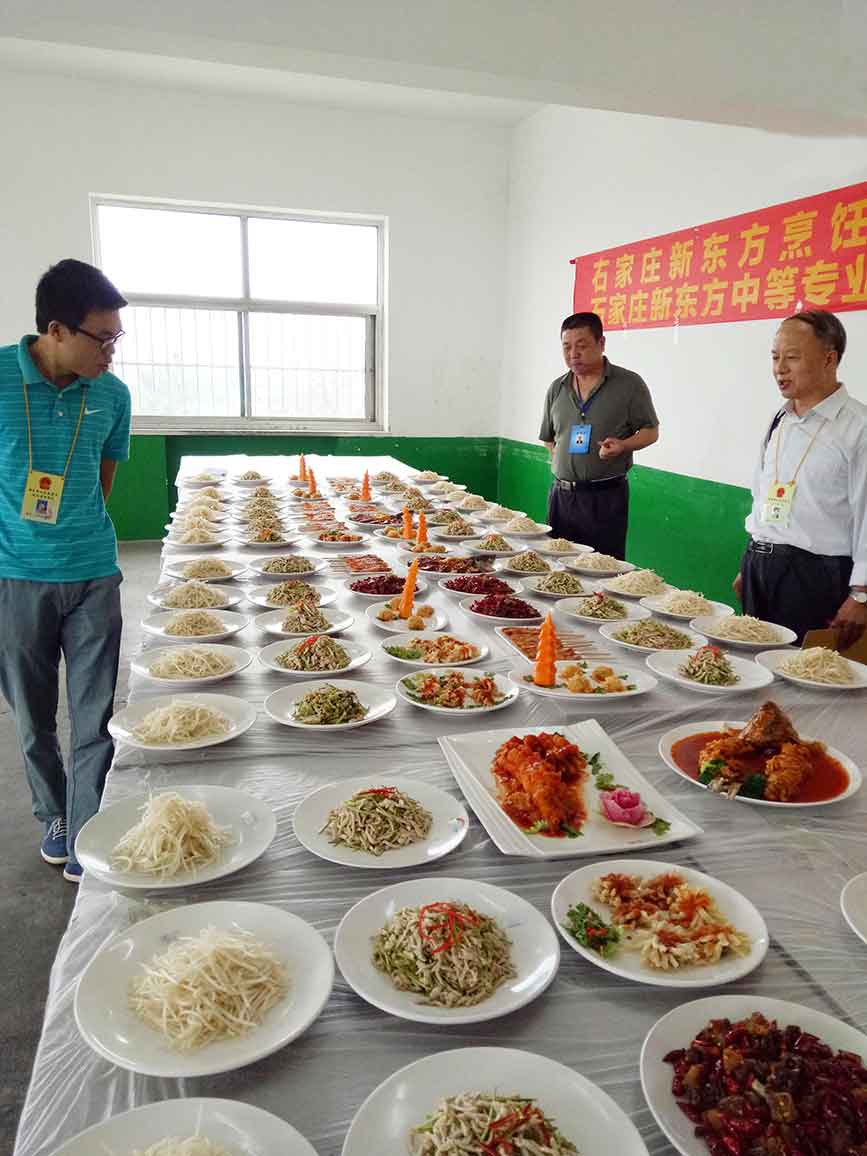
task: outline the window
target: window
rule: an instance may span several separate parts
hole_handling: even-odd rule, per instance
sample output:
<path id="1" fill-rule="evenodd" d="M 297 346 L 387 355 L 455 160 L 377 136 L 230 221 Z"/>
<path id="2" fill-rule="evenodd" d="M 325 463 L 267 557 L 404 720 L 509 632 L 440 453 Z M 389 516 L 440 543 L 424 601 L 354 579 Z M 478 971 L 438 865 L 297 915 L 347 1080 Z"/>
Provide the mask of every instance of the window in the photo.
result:
<path id="1" fill-rule="evenodd" d="M 382 429 L 383 266 L 384 223 L 381 219 L 332 217 L 150 202 L 96 196 L 91 198 L 96 262 L 130 302 L 122 317 L 126 335 L 115 353 L 114 369 L 131 389 L 136 429 L 143 431 L 249 429 Z"/>

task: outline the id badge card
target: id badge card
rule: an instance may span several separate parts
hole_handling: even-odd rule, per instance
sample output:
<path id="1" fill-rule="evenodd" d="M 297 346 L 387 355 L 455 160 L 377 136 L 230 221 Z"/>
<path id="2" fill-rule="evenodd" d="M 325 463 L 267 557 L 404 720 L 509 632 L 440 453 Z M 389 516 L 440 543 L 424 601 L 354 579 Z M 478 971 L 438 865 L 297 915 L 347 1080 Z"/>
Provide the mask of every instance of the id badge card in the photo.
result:
<path id="1" fill-rule="evenodd" d="M 57 524 L 64 485 L 64 476 L 30 470 L 27 477 L 21 511 L 21 519 L 48 524 Z"/>
<path id="2" fill-rule="evenodd" d="M 573 424 L 569 437 L 569 450 L 570 454 L 588 454 L 590 447 L 592 428 L 592 424 Z"/>
<path id="3" fill-rule="evenodd" d="M 789 527 L 796 482 L 792 481 L 787 483 L 773 483 L 769 489 L 766 499 L 762 507 L 762 521 L 767 524 L 776 525 L 785 528 Z"/>

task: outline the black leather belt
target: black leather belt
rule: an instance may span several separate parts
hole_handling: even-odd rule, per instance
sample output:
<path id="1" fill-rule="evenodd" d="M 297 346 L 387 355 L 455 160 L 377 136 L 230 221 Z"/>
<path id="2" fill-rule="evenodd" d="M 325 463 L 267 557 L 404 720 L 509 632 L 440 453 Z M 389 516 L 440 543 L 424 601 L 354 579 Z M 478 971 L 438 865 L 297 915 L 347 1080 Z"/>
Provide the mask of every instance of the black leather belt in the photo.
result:
<path id="1" fill-rule="evenodd" d="M 830 555 L 832 556 L 819 555 L 792 545 L 766 542 L 750 539 L 747 549 L 753 553 L 767 555 L 775 554 L 780 556 L 795 555 L 808 555 L 813 558 L 825 558 L 834 559 L 847 556 Z"/>
<path id="2" fill-rule="evenodd" d="M 626 475 L 617 475 L 619 476 L 604 479 L 585 481 L 570 481 L 562 479 L 555 479 L 553 485 L 560 489 L 569 490 L 584 490 L 606 488 L 621 485 L 626 481 Z"/>

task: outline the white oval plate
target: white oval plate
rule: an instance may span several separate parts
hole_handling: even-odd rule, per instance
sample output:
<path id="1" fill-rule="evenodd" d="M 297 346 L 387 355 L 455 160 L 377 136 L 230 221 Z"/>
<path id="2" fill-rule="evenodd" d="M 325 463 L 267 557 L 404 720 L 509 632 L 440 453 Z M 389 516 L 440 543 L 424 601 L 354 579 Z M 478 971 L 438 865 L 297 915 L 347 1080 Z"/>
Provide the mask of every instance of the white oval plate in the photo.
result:
<path id="1" fill-rule="evenodd" d="M 783 660 L 793 655 L 794 651 L 766 650 L 755 655 L 755 662 L 774 675 L 790 682 L 816 690 L 828 692 L 860 690 L 867 687 L 867 667 L 862 664 L 848 659 L 844 659 L 848 664 L 854 679 L 852 683 L 842 684 L 830 684 L 817 682 L 786 673 L 779 667 Z"/>
<path id="2" fill-rule="evenodd" d="M 381 603 L 386 596 L 381 593 L 372 594 L 356 591 L 351 588 L 352 583 L 359 581 L 371 576 L 356 575 L 346 579 L 344 585 L 347 592 L 350 596 L 372 602 L 376 601 Z M 418 598 L 423 596 L 429 589 L 429 582 L 417 576 L 416 581 L 415 597 Z M 397 593 L 389 597 L 399 597 L 400 591 Z"/>
<path id="3" fill-rule="evenodd" d="M 582 582 L 583 592 L 579 595 L 566 595 L 562 593 L 551 593 L 538 589 L 538 583 L 551 575 L 536 574 L 526 577 L 521 584 L 523 590 L 537 597 L 549 600 L 560 600 L 585 597 L 597 591 L 597 584 L 583 580 L 577 579 L 577 575 L 573 574 L 569 576 Z M 559 570 L 553 573 L 565 573 L 565 571 Z"/>
<path id="4" fill-rule="evenodd" d="M 293 819 L 295 835 L 303 846 L 322 859 L 354 868 L 373 869 L 401 869 L 431 862 L 444 856 L 460 845 L 468 831 L 468 817 L 463 805 L 448 793 L 422 780 L 386 775 L 368 776 L 331 783 L 312 792 L 296 807 Z M 431 830 L 425 839 L 405 847 L 385 852 L 380 856 L 332 843 L 322 831 L 331 810 L 337 808 L 358 791 L 390 785 L 412 798 L 432 814 Z"/>
<path id="5" fill-rule="evenodd" d="M 563 879 L 552 894 L 551 912 L 554 923 L 563 938 L 577 953 L 604 970 L 631 981 L 660 987 L 685 988 L 708 987 L 730 983 L 748 974 L 761 964 L 768 950 L 769 936 L 765 921 L 754 905 L 738 891 L 721 881 L 691 868 L 660 861 L 631 859 L 605 860 L 579 868 Z M 620 946 L 614 958 L 606 958 L 579 943 L 563 926 L 569 907 L 582 902 L 588 905 L 607 923 L 611 923 L 612 910 L 593 897 L 592 886 L 595 879 L 610 873 L 635 874 L 650 877 L 677 871 L 690 886 L 702 887 L 712 896 L 727 922 L 750 937 L 752 948 L 746 956 L 727 955 L 715 965 L 687 966 L 669 971 L 653 969 L 641 963 L 639 951 Z"/>
<path id="6" fill-rule="evenodd" d="M 243 630 L 250 621 L 250 617 L 244 614 L 223 610 L 203 611 L 213 614 L 219 618 L 225 629 L 212 635 L 180 635 L 166 634 L 166 626 L 173 617 L 186 612 L 181 610 L 169 610 L 150 615 L 141 621 L 142 628 L 149 633 L 165 638 L 174 645 L 181 645 L 210 642 L 218 642 Z"/>
<path id="7" fill-rule="evenodd" d="M 567 557 L 564 561 L 565 567 L 576 572 L 600 579 L 610 577 L 636 569 L 635 565 L 626 561 L 620 561 L 616 569 L 596 569 L 582 564 L 583 554 L 577 558 Z M 587 553 L 596 553 L 595 549 Z"/>
<path id="8" fill-rule="evenodd" d="M 769 685 L 773 680 L 773 674 L 751 660 L 730 654 L 725 655 L 739 681 L 731 686 L 707 685 L 688 679 L 679 673 L 679 668 L 691 655 L 692 651 L 677 652 L 668 650 L 649 655 L 646 660 L 648 668 L 665 680 L 690 690 L 705 694 L 728 695 L 753 691 Z"/>
<path id="9" fill-rule="evenodd" d="M 612 584 L 615 579 L 607 578 L 600 582 L 600 588 L 614 597 L 621 598 L 632 599 L 638 601 L 647 596 L 622 591 Z M 659 596 L 669 593 L 675 588 L 666 583 L 663 590 L 658 592 Z"/>
<path id="10" fill-rule="evenodd" d="M 386 607 L 389 600 L 372 603 L 365 611 L 367 617 L 375 625 L 381 629 L 399 633 L 413 633 L 406 630 L 406 620 L 398 619 L 391 621 L 381 621 L 376 616 L 380 610 Z M 447 624 L 447 618 L 440 610 L 435 609 L 433 615 L 425 618 L 425 629 L 429 631 L 438 632 L 443 630 Z"/>
<path id="11" fill-rule="evenodd" d="M 385 717 L 395 709 L 398 701 L 391 690 L 355 680 L 340 679 L 339 688 L 354 691 L 364 706 L 368 707 L 368 713 L 364 718 L 344 723 L 329 725 L 314 725 L 296 721 L 293 717 L 293 710 L 296 703 L 308 693 L 331 681 L 327 676 L 317 679 L 297 683 L 272 693 L 265 701 L 264 708 L 272 719 L 281 724 L 309 731 L 334 732 L 358 728 L 375 722 Z"/>
<path id="12" fill-rule="evenodd" d="M 428 528 L 429 537 L 435 538 L 439 542 L 446 542 L 463 545 L 478 538 L 478 531 L 474 528 L 471 532 L 464 534 L 447 532 L 445 528 L 439 525 L 434 525 Z"/>
<path id="13" fill-rule="evenodd" d="M 256 707 L 240 698 L 206 692 L 198 693 L 180 691 L 174 694 L 149 696 L 130 705 L 118 712 L 109 720 L 108 731 L 116 741 L 147 751 L 177 751 L 198 749 L 228 742 L 238 737 L 250 729 L 256 719 L 257 713 Z M 226 734 L 198 739 L 184 743 L 172 744 L 142 743 L 132 735 L 132 731 L 151 710 L 181 702 L 206 707 L 219 712 L 229 718 L 230 728 Z"/>
<path id="14" fill-rule="evenodd" d="M 276 607 L 268 601 L 267 595 L 279 582 L 258 585 L 249 589 L 246 594 L 247 599 L 256 606 L 268 609 L 288 609 L 288 607 Z M 313 586 L 319 596 L 317 605 L 321 607 L 330 605 L 336 601 L 337 594 L 335 589 L 330 586 Z M 291 576 L 279 580 L 280 582 L 294 580 Z M 298 581 L 305 581 L 301 577 Z"/>
<path id="15" fill-rule="evenodd" d="M 420 640 L 435 640 L 444 636 L 448 632 L 438 631 L 419 631 L 394 635 L 382 641 L 379 646 L 390 660 L 415 668 L 429 667 L 440 670 L 446 667 L 452 668 L 468 666 L 480 662 L 489 656 L 490 649 L 487 645 L 460 638 L 456 635 L 449 635 L 460 641 L 476 647 L 479 653 L 474 657 L 463 661 L 453 661 L 439 665 L 426 660 L 415 660 L 398 657 L 388 653 L 386 647 L 407 647 Z"/>
<path id="16" fill-rule="evenodd" d="M 273 478 L 270 476 L 260 476 L 254 479 L 243 478 L 239 474 L 229 478 L 229 483 L 233 486 L 244 489 L 253 489 L 259 487 L 266 486 L 270 489 L 273 484 Z"/>
<path id="17" fill-rule="evenodd" d="M 588 663 L 587 670 L 592 670 L 595 666 L 612 665 L 616 676 L 626 675 L 629 684 L 635 684 L 635 689 L 621 692 L 599 693 L 574 693 L 563 687 L 557 688 L 543 687 L 524 680 L 526 675 L 532 676 L 533 666 L 529 665 L 523 669 L 510 671 L 508 676 L 519 688 L 542 697 L 554 698 L 578 702 L 591 702 L 602 705 L 647 693 L 655 688 L 658 684 L 656 679 L 645 671 L 626 669 L 615 662 L 611 663 L 601 661 Z M 564 668 L 577 665 L 576 660 L 562 660 L 555 663 L 555 668 L 558 673 Z"/>
<path id="18" fill-rule="evenodd" d="M 522 618 L 512 618 L 488 615 L 476 612 L 471 608 L 473 603 L 480 600 L 486 596 L 478 595 L 471 595 L 462 598 L 459 604 L 461 609 L 470 617 L 476 621 L 493 626 L 500 626 L 509 625 L 513 626 L 534 625 L 543 620 L 544 614 L 540 608 L 536 608 L 537 614 L 532 617 Z"/>
<path id="19" fill-rule="evenodd" d="M 470 595 L 463 591 L 450 589 L 447 585 L 448 582 L 460 577 L 476 577 L 480 575 L 452 575 L 444 577 L 440 576 L 437 584 L 439 589 L 443 590 L 445 594 L 453 598 L 464 599 L 468 597 L 479 598 L 485 595 L 479 594 Z M 527 588 L 523 582 L 514 580 L 507 581 L 499 574 L 491 574 L 490 577 L 496 577 L 510 587 L 510 595 L 519 596 Z"/>
<path id="20" fill-rule="evenodd" d="M 184 572 L 184 566 L 193 561 L 214 561 L 213 557 L 203 558 L 199 557 L 169 558 L 164 568 L 164 572 L 170 576 L 184 581 L 190 580 Z M 235 579 L 246 572 L 248 568 L 247 563 L 228 558 L 218 559 L 230 569 L 230 574 L 217 575 L 213 577 L 196 579 L 201 581 L 218 583 Z"/>
<path id="21" fill-rule="evenodd" d="M 551 563 L 546 563 L 548 568 L 545 570 L 537 570 L 531 571 L 527 570 L 517 569 L 510 565 L 509 559 L 497 563 L 495 567 L 496 573 L 500 575 L 505 574 L 513 575 L 521 579 L 525 579 L 536 576 L 545 576 L 558 568 Z"/>
<path id="22" fill-rule="evenodd" d="M 191 549 L 211 551 L 222 548 L 231 541 L 240 539 L 240 534 L 232 529 L 221 531 L 214 535 L 213 541 L 207 542 L 187 542 L 183 541 L 183 534 L 167 533 L 163 540 L 164 546 L 173 550 L 180 549 Z"/>
<path id="23" fill-rule="evenodd" d="M 249 548 L 272 550 L 277 550 L 295 546 L 301 541 L 301 536 L 296 533 L 290 533 L 286 536 L 277 540 L 265 542 L 257 539 L 248 537 L 243 533 L 237 535 L 244 547 Z"/>
<path id="24" fill-rule="evenodd" d="M 306 545 L 311 549 L 319 549 L 327 551 L 334 551 L 341 552 L 345 550 L 351 550 L 364 547 L 370 542 L 371 534 L 359 532 L 358 540 L 349 541 L 323 541 L 314 535 L 308 535 L 306 539 Z"/>
<path id="25" fill-rule="evenodd" d="M 204 686 L 225 680 L 245 670 L 252 663 L 252 655 L 247 651 L 239 647 L 212 643 L 201 643 L 198 648 L 227 658 L 234 663 L 233 668 L 225 673 L 201 678 L 185 678 L 173 679 L 161 678 L 150 673 L 150 666 L 169 650 L 190 649 L 188 639 L 185 638 L 172 646 L 145 650 L 132 660 L 131 669 L 144 678 L 168 688 Z"/>
<path id="26" fill-rule="evenodd" d="M 211 585 L 210 589 L 222 596 L 223 602 L 220 606 L 205 608 L 218 610 L 227 609 L 237 605 L 244 601 L 245 595 L 242 590 L 218 585 Z M 148 594 L 148 601 L 153 605 L 163 609 L 167 609 L 164 604 L 164 598 L 181 583 L 173 582 L 172 583 L 160 585 Z"/>
<path id="27" fill-rule="evenodd" d="M 677 765 L 672 752 L 674 745 L 681 740 L 696 734 L 719 731 L 729 728 L 740 730 L 746 725 L 745 721 L 727 721 L 713 720 L 687 724 L 673 728 L 662 735 L 658 744 L 658 751 L 664 763 L 676 774 L 693 786 L 705 791 L 709 790 L 707 785 L 699 782 Z M 830 799 L 814 802 L 785 802 L 753 798 L 736 795 L 734 801 L 762 807 L 796 809 L 828 806 L 850 797 L 858 791 L 862 784 L 862 774 L 860 769 L 848 756 L 833 748 L 826 747 L 827 754 L 841 764 L 849 775 L 849 786 L 840 794 Z M 802 742 L 816 741 L 801 734 Z"/>
<path id="28" fill-rule="evenodd" d="M 568 558 L 576 554 L 581 554 L 594 553 L 595 551 L 593 547 L 586 544 L 578 543 L 571 543 L 571 549 L 567 550 L 556 550 L 552 549 L 542 542 L 537 547 L 538 552 L 555 558 L 558 557 Z"/>
<path id="29" fill-rule="evenodd" d="M 647 655 L 655 654 L 664 652 L 655 648 L 640 646 L 619 640 L 614 637 L 615 633 L 625 628 L 623 623 L 614 622 L 600 625 L 599 630 L 600 635 L 619 646 L 630 651 Z M 673 651 L 677 654 L 687 655 L 691 649 L 704 645 L 707 641 L 705 637 L 690 630 L 681 630 L 690 640 L 690 646 L 681 650 Z"/>
<path id="30" fill-rule="evenodd" d="M 327 608 L 322 611 L 323 617 L 329 621 L 330 625 L 328 629 L 317 632 L 306 631 L 294 632 L 287 632 L 282 629 L 282 623 L 291 607 L 282 607 L 256 616 L 253 621 L 255 626 L 260 629 L 281 638 L 302 638 L 308 636 L 312 633 L 329 634 L 335 634 L 349 629 L 355 621 L 354 616 L 334 608 Z"/>
<path id="31" fill-rule="evenodd" d="M 307 559 L 314 564 L 312 569 L 301 571 L 289 571 L 283 572 L 269 571 L 264 568 L 267 563 L 274 560 L 264 556 L 252 559 L 248 564 L 248 568 L 254 573 L 265 577 L 274 582 L 287 580 L 295 578 L 302 579 L 321 572 L 330 564 L 327 559 Z"/>
<path id="32" fill-rule="evenodd" d="M 494 559 L 512 556 L 522 551 L 520 547 L 512 546 L 505 550 L 500 549 L 496 550 L 480 549 L 478 545 L 485 538 L 472 538 L 474 539 L 464 540 L 464 547 L 468 552 L 474 556 L 492 558 Z"/>
<path id="33" fill-rule="evenodd" d="M 689 614 L 676 613 L 663 609 L 661 604 L 666 595 L 656 595 L 641 598 L 640 604 L 659 616 L 685 622 L 698 621 L 695 615 Z M 716 619 L 732 616 L 734 612 L 732 607 L 724 603 L 707 599 L 713 609 L 710 614 L 701 616 L 700 621 L 711 623 Z M 672 592 L 676 588 L 671 588 Z"/>
<path id="34" fill-rule="evenodd" d="M 408 1153 L 412 1130 L 424 1123 L 443 1099 L 467 1092 L 515 1090 L 536 1100 L 541 1111 L 556 1122 L 558 1129 L 585 1155 L 617 1152 L 618 1156 L 647 1156 L 647 1149 L 632 1121 L 607 1094 L 575 1070 L 540 1055 L 516 1049 L 475 1047 L 436 1052 L 404 1067 L 380 1084 L 360 1107 L 353 1120 L 342 1149 L 342 1156 L 369 1156 L 377 1152 Z"/>
<path id="35" fill-rule="evenodd" d="M 605 624 L 613 623 L 621 625 L 625 623 L 643 620 L 651 617 L 650 611 L 635 603 L 626 600 L 622 603 L 625 613 L 623 617 L 615 619 L 599 619 L 579 612 L 585 597 L 579 595 L 566 598 L 562 598 L 555 603 L 554 609 L 565 616 L 599 627 Z M 620 601 L 618 596 L 612 595 L 615 600 Z"/>
<path id="36" fill-rule="evenodd" d="M 693 618 L 690 622 L 691 629 L 697 630 L 713 641 L 725 647 L 737 648 L 747 651 L 759 652 L 776 647 L 788 646 L 795 642 L 797 637 L 796 633 L 788 628 L 778 624 L 768 622 L 767 625 L 771 626 L 779 632 L 780 636 L 779 641 L 775 642 L 764 641 L 760 642 L 751 642 L 737 641 L 722 637 L 715 629 L 719 624 L 718 618 L 714 616 L 699 616 Z"/>
<path id="37" fill-rule="evenodd" d="M 521 539 L 529 539 L 542 537 L 548 535 L 552 528 L 550 525 L 537 523 L 533 530 L 521 531 L 507 528 L 508 523 L 505 523 L 503 529 L 504 534 L 513 537 Z"/>
<path id="38" fill-rule="evenodd" d="M 222 527 L 218 524 L 229 516 L 228 511 L 221 509 L 197 511 L 190 516 L 205 520 L 211 525 L 207 526 L 217 532 L 228 527 Z M 178 507 L 169 514 L 170 521 L 163 527 L 168 531 L 173 531 L 177 529 L 179 524 L 187 517 L 186 508 L 179 503 Z"/>
<path id="39" fill-rule="evenodd" d="M 109 1118 L 81 1133 L 55 1150 L 52 1156 L 92 1156 L 96 1153 L 123 1153 L 146 1150 L 169 1137 L 202 1136 L 233 1153 L 279 1152 L 283 1156 L 316 1156 L 315 1150 L 294 1127 L 268 1112 L 239 1101 L 209 1098 L 189 1098 L 157 1101 Z"/>
<path id="40" fill-rule="evenodd" d="M 112 939 L 87 965 L 76 988 L 74 1007 L 76 1023 L 86 1042 L 100 1055 L 123 1068 L 143 1074 L 165 1077 L 199 1076 L 234 1070 L 275 1052 L 300 1034 L 317 1018 L 330 995 L 334 974 L 330 950 L 321 935 L 305 921 L 273 905 L 235 901 L 217 901 L 180 906 L 147 919 Z M 283 1000 L 268 1012 L 262 1025 L 240 1038 L 215 1042 L 191 1053 L 173 1052 L 158 1034 L 127 1009 L 128 988 L 132 978 L 176 937 L 196 935 L 209 926 L 247 931 L 272 948 L 290 971 L 290 988 Z"/>
<path id="41" fill-rule="evenodd" d="M 276 662 L 276 657 L 283 653 L 293 645 L 293 639 L 288 639 L 270 644 L 259 651 L 258 658 L 262 665 L 288 678 L 307 680 L 316 672 L 306 671 L 295 671 L 287 669 Z M 337 670 L 320 673 L 329 677 L 343 675 L 364 665 L 372 658 L 372 652 L 359 644 L 341 640 L 339 644 L 347 651 L 351 658 L 350 664 Z"/>
<path id="42" fill-rule="evenodd" d="M 272 842 L 276 832 L 276 818 L 272 809 L 255 796 L 232 788 L 210 785 L 174 785 L 169 788 L 152 792 L 154 796 L 174 791 L 188 800 L 204 802 L 217 825 L 230 829 L 232 840 L 215 863 L 196 871 L 185 871 L 168 878 L 137 872 L 123 872 L 113 867 L 111 861 L 114 848 L 120 840 L 139 820 L 149 796 L 139 795 L 127 798 L 100 811 L 89 820 L 77 835 L 75 847 L 76 857 L 86 871 L 110 886 L 125 889 L 169 890 L 203 883 L 232 874 L 259 858 Z"/>
<path id="43" fill-rule="evenodd" d="M 395 686 L 396 693 L 400 699 L 415 707 L 444 715 L 457 716 L 475 716 L 499 710 L 511 705 L 518 700 L 518 689 L 507 677 L 491 673 L 500 693 L 506 696 L 502 702 L 488 706 L 453 708 L 420 702 L 410 696 L 403 684 L 404 679 L 399 679 Z M 483 671 L 463 671 L 451 666 L 426 666 L 415 673 L 422 674 L 444 675 L 452 672 L 464 674 L 467 679 L 482 677 Z M 412 673 L 403 678 L 412 678 Z"/>
<path id="44" fill-rule="evenodd" d="M 840 900 L 841 911 L 851 930 L 867 945 L 867 871 L 850 879 L 841 891 Z"/>
<path id="45" fill-rule="evenodd" d="M 423 477 L 419 475 L 410 475 L 406 481 L 413 486 L 425 486 L 432 485 L 437 482 L 448 481 L 448 476 L 437 474 L 435 478 Z"/>
<path id="46" fill-rule="evenodd" d="M 335 959 L 347 983 L 364 1000 L 387 1013 L 415 1022 L 443 1025 L 478 1023 L 504 1015 L 524 1006 L 542 994 L 555 977 L 560 957 L 557 937 L 545 918 L 529 902 L 506 890 L 480 881 L 436 876 L 397 883 L 368 895 L 349 910 L 337 928 L 334 943 Z M 512 942 L 511 955 L 518 976 L 503 983 L 489 998 L 472 1007 L 448 1008 L 424 1005 L 417 993 L 399 991 L 387 976 L 376 969 L 372 961 L 372 940 L 401 907 L 422 905 L 440 900 L 461 902 L 494 919 Z"/>
<path id="47" fill-rule="evenodd" d="M 640 1076 L 643 1093 L 657 1123 L 670 1141 L 682 1156 L 707 1156 L 708 1150 L 703 1140 L 694 1136 L 695 1125 L 681 1111 L 671 1090 L 674 1068 L 662 1058 L 671 1051 L 689 1047 L 693 1039 L 712 1019 L 727 1018 L 734 1022 L 748 1017 L 756 1011 L 775 1021 L 781 1028 L 796 1024 L 805 1032 L 814 1034 L 833 1049 L 851 1051 L 867 1062 L 867 1037 L 839 1020 L 805 1006 L 757 994 L 735 995 L 717 995 L 679 1005 L 656 1022 L 645 1038 L 640 1055 Z"/>

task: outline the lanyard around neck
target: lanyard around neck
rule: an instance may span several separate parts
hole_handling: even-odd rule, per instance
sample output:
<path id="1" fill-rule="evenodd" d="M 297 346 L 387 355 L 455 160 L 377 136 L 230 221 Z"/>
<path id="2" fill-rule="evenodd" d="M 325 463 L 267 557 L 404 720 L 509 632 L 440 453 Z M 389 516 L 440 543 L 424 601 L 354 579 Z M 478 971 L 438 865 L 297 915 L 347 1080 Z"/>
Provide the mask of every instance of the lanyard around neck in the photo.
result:
<path id="1" fill-rule="evenodd" d="M 87 386 L 82 386 L 82 397 L 78 418 L 62 477 L 65 482 L 79 435 L 85 411 L 87 392 Z M 28 447 L 28 472 L 33 472 L 32 432 L 31 417 L 27 382 L 23 380 L 23 391 L 27 425 Z"/>
<path id="2" fill-rule="evenodd" d="M 581 397 L 580 387 L 573 376 L 571 386 L 582 420 L 586 419 L 587 412 L 603 386 L 606 379 L 604 375 L 591 392 L 586 401 Z"/>
<path id="3" fill-rule="evenodd" d="M 823 418 L 814 432 L 789 482 L 794 483 L 821 430 L 827 422 L 828 418 Z M 779 473 L 780 449 L 782 440 L 784 423 L 784 418 L 780 420 L 777 427 L 775 449 L 775 475 L 774 479 L 777 484 L 780 480 Z"/>

